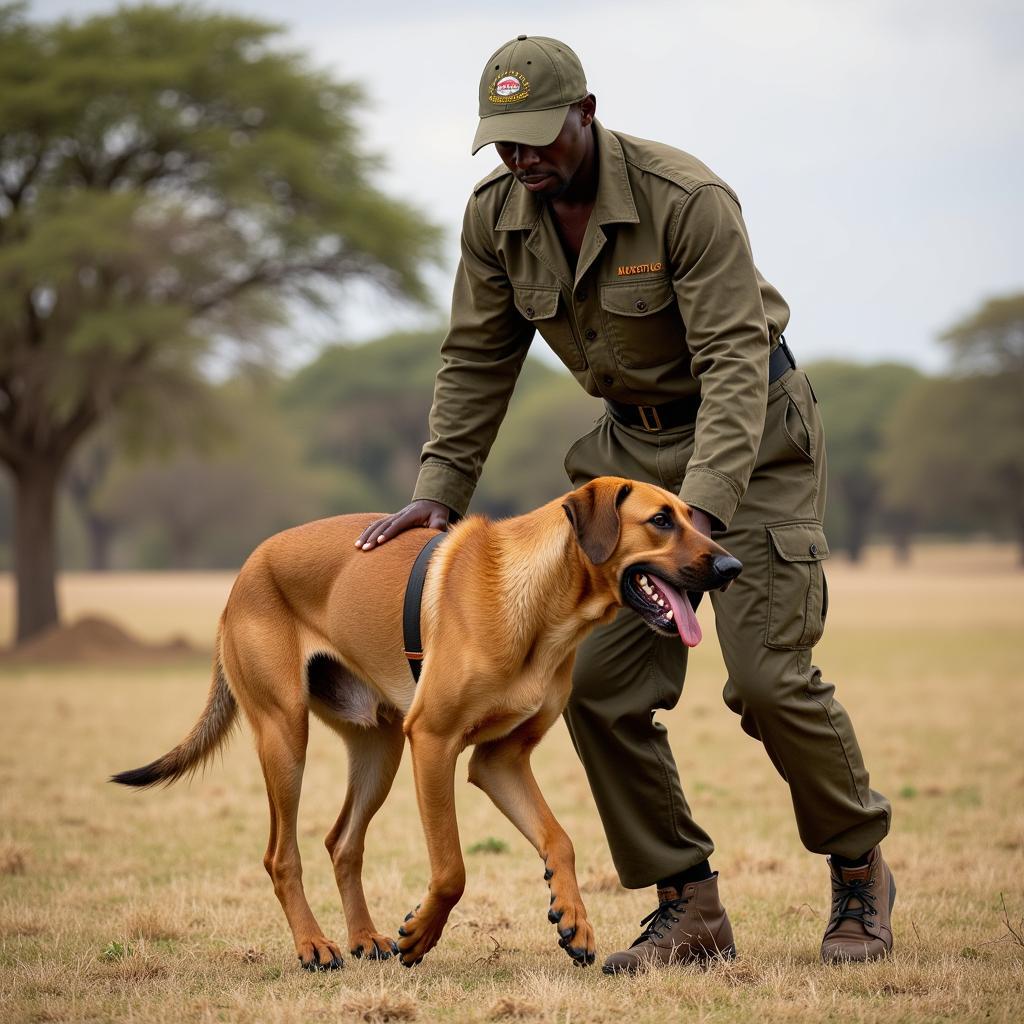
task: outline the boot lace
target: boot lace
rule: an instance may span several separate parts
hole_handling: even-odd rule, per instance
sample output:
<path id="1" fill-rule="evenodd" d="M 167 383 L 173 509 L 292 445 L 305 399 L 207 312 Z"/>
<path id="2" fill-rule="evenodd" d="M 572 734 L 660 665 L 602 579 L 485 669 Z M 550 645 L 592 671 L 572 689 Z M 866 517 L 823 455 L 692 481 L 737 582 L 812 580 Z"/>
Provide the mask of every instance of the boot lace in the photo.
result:
<path id="1" fill-rule="evenodd" d="M 845 918 L 859 922 L 862 926 L 867 923 L 867 919 L 877 916 L 875 896 L 872 892 L 873 880 L 867 879 L 853 879 L 849 881 L 835 881 L 832 905 L 832 925 L 834 926 Z M 854 900 L 859 902 L 860 906 L 850 906 Z"/>
<path id="2" fill-rule="evenodd" d="M 637 946 L 649 940 L 662 938 L 666 930 L 673 924 L 677 923 L 681 920 L 678 915 L 684 913 L 683 908 L 689 901 L 686 897 L 662 902 L 652 913 L 641 919 L 640 924 L 646 926 L 641 934 L 631 945 Z"/>

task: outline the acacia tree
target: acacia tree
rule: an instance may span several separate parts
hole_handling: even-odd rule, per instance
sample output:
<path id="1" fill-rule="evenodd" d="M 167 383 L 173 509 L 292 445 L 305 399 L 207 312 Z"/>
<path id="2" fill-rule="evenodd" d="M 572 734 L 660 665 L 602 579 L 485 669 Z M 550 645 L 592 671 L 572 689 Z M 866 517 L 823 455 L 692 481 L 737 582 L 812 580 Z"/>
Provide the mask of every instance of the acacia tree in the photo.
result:
<path id="1" fill-rule="evenodd" d="M 825 523 L 855 563 L 861 559 L 865 545 L 883 512 L 880 474 L 877 463 L 883 447 L 883 427 L 887 414 L 921 376 L 914 368 L 895 363 L 863 364 L 827 360 L 807 368 L 822 411 L 828 454 L 829 502 Z"/>
<path id="2" fill-rule="evenodd" d="M 951 521 L 1014 536 L 1020 546 L 1020 564 L 1024 566 L 1024 327 L 1024 292 L 989 300 L 940 336 L 952 349 L 955 373 L 951 377 L 929 380 L 912 389 L 897 406 L 887 426 L 888 446 L 882 464 L 887 504 L 932 525 L 942 526 Z"/>
<path id="3" fill-rule="evenodd" d="M 215 347 L 253 348 L 265 343 L 268 327 L 301 302 L 327 306 L 341 283 L 360 277 L 404 298 L 424 299 L 420 267 L 436 253 L 437 233 L 410 208 L 377 192 L 368 178 L 376 163 L 361 149 L 352 117 L 360 99 L 358 91 L 308 67 L 306 58 L 275 46 L 278 29 L 257 21 L 179 6 L 141 6 L 76 22 L 30 23 L 21 5 L 0 7 L 0 458 L 10 472 L 15 496 L 14 565 L 17 589 L 17 639 L 22 640 L 56 621 L 54 509 L 57 484 L 69 457 L 84 436 L 123 402 L 203 384 L 199 369 Z"/>

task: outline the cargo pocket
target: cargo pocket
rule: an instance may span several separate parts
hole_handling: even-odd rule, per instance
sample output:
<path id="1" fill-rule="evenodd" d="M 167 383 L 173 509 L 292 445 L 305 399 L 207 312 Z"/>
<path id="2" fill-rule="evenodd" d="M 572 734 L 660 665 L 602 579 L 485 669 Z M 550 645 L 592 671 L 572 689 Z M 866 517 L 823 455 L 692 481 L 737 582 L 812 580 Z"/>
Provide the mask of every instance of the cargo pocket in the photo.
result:
<path id="1" fill-rule="evenodd" d="M 628 368 L 645 368 L 660 365 L 677 358 L 685 348 L 685 331 L 675 301 L 675 296 L 670 279 L 664 278 L 632 280 L 602 285 L 600 298 L 605 331 L 619 364 Z"/>
<path id="2" fill-rule="evenodd" d="M 806 649 L 814 646 L 822 635 L 827 604 L 827 591 L 822 563 L 829 555 L 826 539 L 821 524 L 812 520 L 767 525 L 769 552 L 769 579 L 768 612 L 765 645 L 770 648 L 786 650 Z"/>
<path id="3" fill-rule="evenodd" d="M 574 487 L 579 487 L 602 473 L 593 471 L 593 459 L 588 469 L 585 450 L 589 441 L 594 438 L 603 430 L 607 418 L 606 414 L 600 417 L 594 427 L 575 441 L 568 450 L 563 461 L 563 466 L 567 476 Z"/>
<path id="4" fill-rule="evenodd" d="M 578 371 L 586 368 L 586 359 L 574 336 L 563 306 L 562 316 L 558 315 L 559 311 L 560 289 L 557 285 L 551 286 L 513 283 L 514 301 L 518 312 L 537 329 L 553 351 L 569 369 Z"/>

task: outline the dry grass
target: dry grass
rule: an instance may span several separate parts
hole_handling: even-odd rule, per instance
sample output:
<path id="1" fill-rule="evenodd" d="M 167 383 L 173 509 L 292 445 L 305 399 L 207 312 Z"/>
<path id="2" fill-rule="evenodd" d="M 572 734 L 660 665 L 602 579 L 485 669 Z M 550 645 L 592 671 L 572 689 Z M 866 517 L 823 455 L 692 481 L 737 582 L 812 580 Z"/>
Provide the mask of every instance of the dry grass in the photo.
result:
<path id="1" fill-rule="evenodd" d="M 1013 570 L 1013 553 L 932 551 L 906 571 L 879 557 L 863 572 L 834 564 L 829 631 L 818 658 L 856 720 L 875 785 L 893 798 L 896 827 L 885 848 L 899 879 L 896 953 L 888 962 L 827 969 L 816 961 L 827 905 L 826 868 L 799 847 L 786 788 L 720 700 L 722 668 L 713 640 L 695 654 L 682 706 L 666 716 L 694 808 L 720 846 L 714 859 L 740 944 L 740 960 L 711 967 L 623 979 L 575 968 L 556 945 L 537 856 L 479 792 L 460 785 L 459 810 L 464 850 L 478 843 L 499 852 L 467 857 L 470 884 L 441 945 L 416 970 L 347 958 L 344 971 L 310 976 L 298 969 L 285 923 L 260 862 L 266 838 L 265 792 L 250 741 L 241 735 L 205 779 L 142 795 L 106 785 L 106 774 L 142 763 L 177 741 L 198 714 L 209 681 L 206 662 L 132 669 L 19 667 L 0 674 L 0 1020 L 5 1021 L 370 1021 L 546 1022 L 699 1021 L 1018 1021 L 1024 1018 L 1024 711 L 1021 696 L 1024 575 Z M 623 891 L 614 875 L 581 770 L 560 725 L 537 752 L 537 774 L 552 806 L 576 841 L 580 874 L 602 953 L 631 940 L 653 894 Z M 184 630 L 194 642 L 205 642 L 230 581 L 225 575 L 65 580 L 75 613 L 99 610 L 155 641 Z M 391 932 L 424 891 L 427 864 L 406 763 L 391 798 L 371 828 L 366 869 L 368 895 L 379 925 Z M 325 729 L 313 729 L 300 828 L 307 892 L 328 933 L 345 942 L 340 907 L 322 840 L 343 798 L 344 752 Z"/>

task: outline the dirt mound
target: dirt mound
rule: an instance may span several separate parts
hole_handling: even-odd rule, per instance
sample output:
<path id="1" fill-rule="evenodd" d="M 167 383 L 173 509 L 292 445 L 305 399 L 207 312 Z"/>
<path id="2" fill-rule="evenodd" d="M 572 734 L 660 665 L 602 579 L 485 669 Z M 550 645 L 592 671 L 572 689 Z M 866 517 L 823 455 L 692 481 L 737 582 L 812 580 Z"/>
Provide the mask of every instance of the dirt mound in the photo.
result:
<path id="1" fill-rule="evenodd" d="M 183 637 L 175 637 L 165 644 L 153 644 L 142 641 L 111 620 L 97 616 L 85 616 L 70 624 L 52 627 L 15 648 L 0 652 L 0 664 L 60 663 L 149 662 L 201 655 L 205 653 L 192 645 Z"/>

